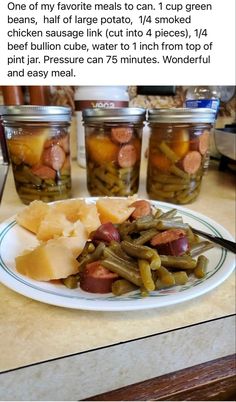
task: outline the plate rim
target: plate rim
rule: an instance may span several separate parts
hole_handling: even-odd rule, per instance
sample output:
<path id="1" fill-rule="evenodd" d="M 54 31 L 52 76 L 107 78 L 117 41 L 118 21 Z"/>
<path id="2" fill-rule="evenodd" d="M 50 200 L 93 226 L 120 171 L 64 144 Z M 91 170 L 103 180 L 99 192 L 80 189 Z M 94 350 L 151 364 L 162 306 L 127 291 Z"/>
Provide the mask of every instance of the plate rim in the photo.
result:
<path id="1" fill-rule="evenodd" d="M 219 262 L 223 259 L 223 261 L 218 269 L 208 278 L 197 283 L 197 280 L 189 289 L 173 293 L 158 296 L 150 294 L 147 298 L 130 299 L 130 298 L 113 296 L 108 300 L 109 296 L 99 298 L 93 297 L 91 299 L 74 297 L 63 294 L 54 294 L 41 288 L 37 285 L 38 281 L 34 281 L 13 271 L 9 266 L 5 268 L 1 250 L 3 240 L 7 232 L 15 226 L 25 230 L 16 223 L 16 215 L 13 216 L 3 221 L 0 225 L 0 280 L 5 286 L 18 293 L 24 296 L 40 302 L 60 307 L 84 310 L 109 312 L 110 311 L 131 311 L 158 308 L 174 305 L 200 296 L 214 289 L 227 279 L 234 270 L 232 254 L 226 250 L 221 248 L 221 256 Z M 224 237 L 234 241 L 233 236 L 224 227 L 214 220 L 201 213 L 179 205 L 167 203 L 155 200 L 147 200 L 153 205 L 157 205 L 161 208 L 168 210 L 176 208 L 178 212 L 197 220 L 205 226 L 210 226 L 214 234 L 222 237 L 222 231 Z M 98 199 L 107 197 L 76 197 L 75 199 L 80 199 L 93 204 Z M 227 258 L 231 264 L 229 268 L 224 268 L 223 277 L 219 277 L 217 273 L 224 265 Z M 198 286 L 198 290 L 197 294 L 191 291 L 194 286 Z M 34 290 L 32 292 L 33 287 L 28 280 L 35 282 Z M 116 199 L 118 198 L 123 199 L 127 197 L 109 197 Z M 13 279 L 13 283 L 8 279 L 10 275 Z M 153 300 L 159 301 L 153 304 Z M 5 272 L 3 274 L 2 267 Z M 19 281 L 21 285 L 19 288 Z M 36 296 L 34 293 L 36 289 Z"/>

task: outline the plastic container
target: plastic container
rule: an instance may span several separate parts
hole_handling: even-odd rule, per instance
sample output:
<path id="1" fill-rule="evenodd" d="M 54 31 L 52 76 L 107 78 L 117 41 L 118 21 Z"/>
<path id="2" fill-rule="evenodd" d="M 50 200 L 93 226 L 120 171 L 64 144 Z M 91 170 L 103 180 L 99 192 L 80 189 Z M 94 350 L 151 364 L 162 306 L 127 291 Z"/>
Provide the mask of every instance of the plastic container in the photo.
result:
<path id="1" fill-rule="evenodd" d="M 189 87 L 187 91 L 186 96 L 185 106 L 188 108 L 209 108 L 215 110 L 216 115 L 217 114 L 220 104 L 220 92 L 218 88 L 219 87 L 211 86 L 197 86 L 195 87 Z"/>
<path id="2" fill-rule="evenodd" d="M 127 107 L 129 103 L 128 87 L 124 86 L 82 86 L 75 88 L 75 110 L 77 125 L 77 158 L 78 164 L 82 167 L 86 167 L 85 144 L 85 138 L 84 129 L 82 121 L 82 110 L 86 108 L 106 108 L 123 107 Z"/>
<path id="3" fill-rule="evenodd" d="M 155 109 L 149 110 L 148 118 L 150 129 L 149 151 L 147 177 L 147 192 L 152 199 L 178 204 L 186 204 L 195 200 L 200 192 L 202 178 L 208 162 L 210 132 L 213 126 L 215 118 L 215 112 L 211 109 L 186 109 L 178 108 L 176 109 Z"/>
<path id="4" fill-rule="evenodd" d="M 85 128 L 86 155 L 87 163 L 87 187 L 91 195 L 96 196 L 128 196 L 137 193 L 139 185 L 139 178 L 141 154 L 143 123 L 145 119 L 146 111 L 140 108 L 130 108 L 102 109 L 97 108 L 93 109 L 84 109 L 83 116 Z"/>
<path id="5" fill-rule="evenodd" d="M 69 138 L 69 131 L 71 115 L 71 110 L 69 107 L 49 106 L 10 106 L 3 108 L 2 114 L 4 129 L 13 171 L 16 189 L 19 196 L 23 203 L 28 204 L 32 201 L 37 199 L 47 202 L 68 198 L 70 197 L 71 193 L 70 155 Z"/>

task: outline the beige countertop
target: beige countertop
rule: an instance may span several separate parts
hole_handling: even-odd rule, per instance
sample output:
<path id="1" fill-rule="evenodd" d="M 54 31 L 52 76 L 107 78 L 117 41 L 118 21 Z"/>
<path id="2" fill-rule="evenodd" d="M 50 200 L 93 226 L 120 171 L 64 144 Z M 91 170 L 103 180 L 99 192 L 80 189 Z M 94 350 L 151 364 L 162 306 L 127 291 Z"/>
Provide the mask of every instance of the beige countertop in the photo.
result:
<path id="1" fill-rule="evenodd" d="M 0 399 L 25 400 L 33 399 L 44 400 L 77 400 L 173 371 L 234 353 L 235 349 L 234 329 L 235 325 L 235 278 L 233 273 L 224 283 L 204 295 L 180 304 L 162 308 L 142 311 L 124 312 L 98 312 L 67 309 L 37 302 L 12 291 L 0 283 L 1 310 L 0 317 Z M 216 164 L 212 164 L 203 181 L 201 193 L 197 201 L 185 206 L 194 211 L 201 212 L 221 224 L 235 237 L 235 175 L 230 172 L 219 172 Z M 0 222 L 13 215 L 24 207 L 16 194 L 11 170 L 8 177 L 0 209 Z M 79 167 L 73 161 L 73 196 L 87 196 L 85 170 Z M 143 161 L 139 196 L 145 197 L 145 174 L 146 162 Z M 106 374 L 106 381 L 101 380 Z M 50 385 L 47 379 L 50 375 Z M 140 372 L 139 367 L 145 368 Z"/>

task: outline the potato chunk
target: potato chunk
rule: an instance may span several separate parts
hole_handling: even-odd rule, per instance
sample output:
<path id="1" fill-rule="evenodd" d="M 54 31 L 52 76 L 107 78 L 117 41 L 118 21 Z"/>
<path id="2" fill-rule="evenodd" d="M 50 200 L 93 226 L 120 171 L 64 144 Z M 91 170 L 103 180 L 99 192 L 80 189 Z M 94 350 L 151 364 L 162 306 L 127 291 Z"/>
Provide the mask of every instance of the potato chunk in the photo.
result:
<path id="1" fill-rule="evenodd" d="M 114 224 L 118 224 L 123 222 L 127 219 L 129 218 L 129 217 L 135 209 L 134 207 L 129 207 L 130 203 L 134 201 L 132 198 L 123 199 L 119 199 L 101 198 L 96 203 L 97 208 L 101 222 L 101 223 L 105 223 L 110 222 Z"/>
<path id="2" fill-rule="evenodd" d="M 40 245 L 33 250 L 25 253 L 15 258 L 16 266 L 16 270 L 20 273 L 29 277 L 36 280 L 43 281 L 55 280 L 56 279 L 65 278 L 70 275 L 74 274 L 78 272 L 78 263 L 74 257 L 72 251 L 65 246 L 60 243 L 54 241 L 44 244 Z"/>
<path id="3" fill-rule="evenodd" d="M 44 143 L 46 139 L 48 134 L 48 130 L 41 130 L 37 134 L 36 131 L 32 131 L 32 134 L 20 135 L 15 136 L 15 137 L 8 141 L 8 145 L 10 153 L 12 156 L 29 165 L 32 166 L 40 162 L 40 161 L 44 146 Z"/>
<path id="4" fill-rule="evenodd" d="M 63 247 L 65 247 L 69 250 L 70 250 L 74 257 L 75 259 L 81 253 L 84 247 L 87 240 L 87 237 L 77 236 L 73 236 L 71 237 L 60 237 L 56 239 L 54 239 L 48 240 L 47 244 L 54 244 L 59 245 Z"/>
<path id="5" fill-rule="evenodd" d="M 39 228 L 41 222 L 50 209 L 49 205 L 41 201 L 37 200 L 33 201 L 31 204 L 26 207 L 21 211 L 17 214 L 16 220 L 19 225 L 32 232 L 36 234 Z"/>
<path id="6" fill-rule="evenodd" d="M 74 227 L 73 223 L 67 220 L 67 219 L 64 214 L 62 214 L 58 212 L 54 212 L 53 210 L 49 210 L 49 211 L 42 220 L 39 226 L 37 233 L 37 237 L 39 240 L 46 241 L 53 238 L 63 236 L 69 236 L 72 231 L 73 231 Z"/>

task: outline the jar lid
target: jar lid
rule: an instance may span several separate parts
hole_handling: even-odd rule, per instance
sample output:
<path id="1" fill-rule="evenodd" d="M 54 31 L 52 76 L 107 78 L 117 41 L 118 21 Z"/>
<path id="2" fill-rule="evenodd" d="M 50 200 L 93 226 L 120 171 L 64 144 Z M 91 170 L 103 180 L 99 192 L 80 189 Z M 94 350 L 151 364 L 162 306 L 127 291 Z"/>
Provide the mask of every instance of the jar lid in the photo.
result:
<path id="1" fill-rule="evenodd" d="M 143 122 L 146 116 L 146 110 L 142 108 L 132 108 L 126 107 L 128 108 L 96 108 L 84 109 L 82 112 L 83 118 L 85 122 L 128 122 L 132 123 Z"/>
<path id="2" fill-rule="evenodd" d="M 174 108 L 170 109 L 164 108 L 162 109 L 152 109 L 148 110 L 148 121 L 152 122 L 163 123 L 180 123 L 178 122 L 185 123 L 214 123 L 215 119 L 215 110 L 207 108 Z"/>
<path id="3" fill-rule="evenodd" d="M 72 112 L 70 107 L 58 106 L 48 106 L 26 105 L 22 105 L 18 106 L 4 106 L 1 108 L 1 112 L 3 123 L 18 122 L 69 122 L 71 118 L 71 114 Z"/>

